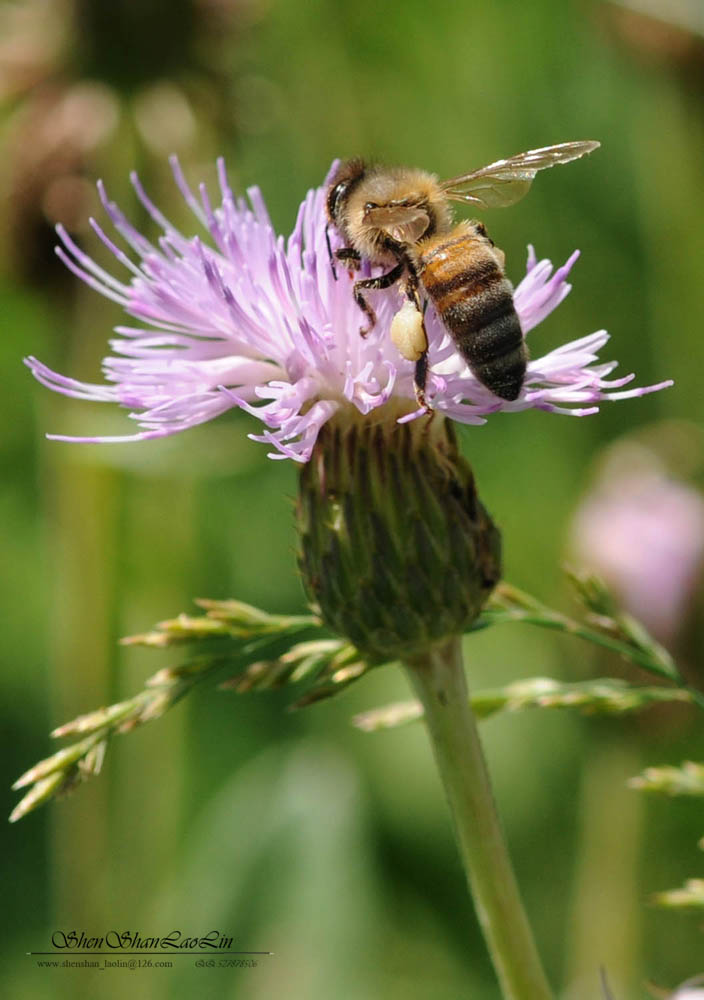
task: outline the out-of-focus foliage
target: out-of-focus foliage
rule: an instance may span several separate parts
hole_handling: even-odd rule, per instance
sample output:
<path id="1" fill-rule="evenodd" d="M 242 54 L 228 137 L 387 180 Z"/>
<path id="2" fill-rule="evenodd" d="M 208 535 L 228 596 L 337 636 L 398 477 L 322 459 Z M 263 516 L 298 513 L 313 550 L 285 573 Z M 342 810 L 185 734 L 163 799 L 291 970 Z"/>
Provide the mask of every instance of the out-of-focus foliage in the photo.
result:
<path id="1" fill-rule="evenodd" d="M 633 778 L 629 784 L 633 787 L 647 791 L 676 796 L 681 795 L 704 796 L 704 765 L 690 761 L 686 761 L 680 766 L 648 767 L 643 774 Z"/>
<path id="2" fill-rule="evenodd" d="M 124 415 L 55 397 L 33 383 L 20 361 L 29 352 L 78 378 L 95 380 L 116 310 L 50 264 L 49 225 L 61 217 L 100 255 L 84 219 L 100 210 L 91 183 L 102 174 L 115 198 L 128 207 L 127 173 L 135 166 L 178 224 L 186 217 L 167 174 L 166 151 L 178 150 L 189 178 L 202 176 L 216 152 L 225 153 L 233 184 L 262 186 L 278 229 L 288 229 L 305 189 L 321 182 L 333 157 L 359 153 L 419 165 L 449 176 L 519 150 L 568 139 L 599 138 L 603 148 L 588 160 L 539 178 L 525 202 L 484 219 L 517 279 L 528 242 L 559 263 L 577 246 L 582 250 L 569 299 L 534 335 L 536 352 L 604 326 L 613 334 L 611 355 L 646 383 L 672 376 L 675 388 L 580 421 L 532 413 L 500 417 L 461 436 L 486 502 L 503 531 L 507 577 L 556 606 L 569 607 L 559 571 L 568 524 L 600 447 L 648 421 L 700 421 L 704 359 L 701 233 L 704 226 L 704 74 L 698 53 L 648 44 L 621 5 L 540 0 L 530 4 L 390 5 L 254 0 L 88 4 L 6 0 L 0 49 L 2 408 L 0 511 L 4 531 L 1 652 L 6 814 L 11 810 L 10 783 L 43 752 L 46 731 L 73 716 L 132 695 L 158 664 L 173 666 L 173 653 L 120 649 L 118 636 L 138 632 L 200 594 L 241 599 L 285 615 L 305 611 L 296 575 L 291 504 L 297 472 L 245 438 L 250 422 L 237 414 L 160 443 L 94 447 L 46 443 L 43 432 L 108 432 L 124 423 Z M 204 991 L 251 1000 L 282 994 L 293 999 L 498 997 L 466 893 L 438 780 L 420 725 L 368 737 L 349 725 L 354 714 L 409 696 L 401 676 L 386 668 L 372 673 L 340 698 L 296 714 L 285 713 L 286 696 L 268 691 L 234 699 L 201 691 L 161 722 L 116 744 L 102 779 L 4 832 L 3 995 L 22 997 L 190 997 Z M 483 725 L 488 757 L 521 885 L 551 977 L 573 999 L 598 994 L 598 966 L 604 963 L 614 997 L 637 996 L 644 977 L 673 985 L 700 971 L 701 935 L 696 920 L 644 905 L 662 886 L 683 884 L 699 866 L 700 800 L 651 800 L 625 788 L 625 779 L 652 765 L 704 759 L 702 729 L 690 707 L 657 707 L 637 719 L 587 719 L 560 713 L 501 714 Z M 48 950 L 52 930 L 168 932 L 198 934 L 217 927 L 243 949 L 274 951 L 256 969 L 208 971 L 177 955 L 172 970 L 39 969 L 26 952 Z M 488 689 L 546 673 L 572 683 L 627 670 L 608 653 L 586 657 L 560 635 L 519 628 L 485 630 L 466 639 L 470 685 Z M 691 683 L 702 683 L 701 628 L 694 613 L 674 650 Z M 701 487 L 702 453 L 689 475 Z"/>
<path id="3" fill-rule="evenodd" d="M 55 739 L 80 737 L 36 764 L 14 781 L 13 789 L 24 791 L 9 820 L 15 822 L 40 806 L 75 789 L 83 781 L 100 773 L 110 739 L 160 718 L 198 686 L 227 671 L 231 675 L 218 688 L 243 694 L 292 687 L 298 694 L 290 708 L 303 708 L 332 697 L 385 663 L 378 655 L 361 652 L 345 638 L 331 636 L 318 615 L 276 616 L 232 598 L 225 601 L 199 600 L 205 614 L 197 616 L 182 614 L 158 624 L 152 631 L 122 639 L 122 644 L 160 649 L 185 645 L 193 647 L 187 661 L 148 677 L 143 690 L 120 702 L 84 714 L 55 728 L 50 735 Z M 548 677 L 529 678 L 494 689 L 474 691 L 469 695 L 474 716 L 482 720 L 502 710 L 513 711 L 529 708 L 572 708 L 587 713 L 619 714 L 640 711 L 656 703 L 684 702 L 704 708 L 704 694 L 686 685 L 668 653 L 630 616 L 617 621 L 613 599 L 601 581 L 587 575 L 576 583 L 590 613 L 585 625 L 550 609 L 508 584 L 500 583 L 468 631 L 472 632 L 505 622 L 539 625 L 602 646 L 677 686 L 646 687 L 610 677 L 579 683 L 564 683 Z M 649 768 L 643 776 L 631 780 L 630 786 L 692 794 L 704 794 L 701 766 L 689 763 L 682 768 Z M 366 732 L 390 728 L 423 718 L 423 707 L 417 700 L 374 709 L 356 716 L 353 723 Z"/>

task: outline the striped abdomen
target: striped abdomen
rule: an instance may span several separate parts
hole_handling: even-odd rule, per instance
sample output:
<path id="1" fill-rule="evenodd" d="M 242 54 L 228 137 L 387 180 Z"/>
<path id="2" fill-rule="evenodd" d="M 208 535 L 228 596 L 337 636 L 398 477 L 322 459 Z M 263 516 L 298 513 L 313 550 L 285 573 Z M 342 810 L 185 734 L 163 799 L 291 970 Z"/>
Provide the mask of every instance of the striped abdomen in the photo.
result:
<path id="1" fill-rule="evenodd" d="M 423 285 L 461 354 L 478 380 L 498 396 L 507 400 L 517 399 L 523 385 L 528 357 L 518 317 L 513 304 L 513 290 L 499 263 L 498 252 L 476 223 L 462 223 L 451 233 L 424 241 L 418 248 L 421 278 Z"/>

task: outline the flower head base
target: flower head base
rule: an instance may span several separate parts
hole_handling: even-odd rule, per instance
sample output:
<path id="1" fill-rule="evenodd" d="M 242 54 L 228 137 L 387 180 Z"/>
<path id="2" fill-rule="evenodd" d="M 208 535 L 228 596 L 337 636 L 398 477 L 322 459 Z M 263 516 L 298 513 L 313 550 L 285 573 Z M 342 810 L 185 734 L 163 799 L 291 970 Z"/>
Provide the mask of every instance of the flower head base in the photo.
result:
<path id="1" fill-rule="evenodd" d="M 166 436 L 207 421 L 236 406 L 258 417 L 267 429 L 250 437 L 271 445 L 270 457 L 307 462 L 321 427 L 341 408 L 352 405 L 362 416 L 393 402 L 395 415 L 405 422 L 424 415 L 415 402 L 413 363 L 402 358 L 391 341 L 390 326 L 402 300 L 394 287 L 374 297 L 377 325 L 366 338 L 360 337 L 361 314 L 352 296 L 353 277 L 344 271 L 333 274 L 326 239 L 325 187 L 310 191 L 300 209 L 295 227 L 287 242 L 275 234 L 258 188 L 248 190 L 249 205 L 230 191 L 223 162 L 218 162 L 221 204 L 214 209 L 203 184 L 196 198 L 173 157 L 173 174 L 186 202 L 209 235 L 213 246 L 178 232 L 149 199 L 134 175 L 136 193 L 163 232 L 156 246 L 137 231 L 99 185 L 100 197 L 113 226 L 140 260 L 137 264 L 92 220 L 93 228 L 131 278 L 121 282 L 90 259 L 59 226 L 63 246 L 56 251 L 68 267 L 94 289 L 121 304 L 138 325 L 117 327 L 111 354 L 102 363 L 107 385 L 86 384 L 53 372 L 34 357 L 26 360 L 35 377 L 45 385 L 73 398 L 114 402 L 128 408 L 141 429 L 133 435 L 117 437 L 53 437 L 60 440 L 91 442 L 141 440 Z M 634 376 L 607 380 L 617 363 L 597 363 L 597 353 L 609 339 L 605 330 L 590 334 L 530 362 L 521 394 L 515 402 L 502 401 L 473 377 L 431 306 L 426 321 L 430 349 L 427 394 L 433 408 L 462 423 L 483 424 L 490 413 L 535 408 L 557 413 L 592 414 L 602 400 L 638 396 L 672 384 L 667 382 L 643 388 L 622 389 Z M 515 290 L 514 303 L 525 335 L 542 321 L 571 290 L 567 278 L 579 252 L 555 271 L 530 248 L 526 275 Z"/>
<path id="2" fill-rule="evenodd" d="M 352 641 L 365 655 L 378 662 L 420 655 L 435 643 L 464 632 L 476 618 L 501 575 L 501 536 L 478 498 L 471 468 L 458 452 L 452 422 L 437 416 L 428 421 L 399 423 L 365 418 L 348 407 L 323 426 L 310 461 L 301 470 L 297 508 L 298 533 L 300 542 L 299 565 L 306 590 L 328 627 Z"/>

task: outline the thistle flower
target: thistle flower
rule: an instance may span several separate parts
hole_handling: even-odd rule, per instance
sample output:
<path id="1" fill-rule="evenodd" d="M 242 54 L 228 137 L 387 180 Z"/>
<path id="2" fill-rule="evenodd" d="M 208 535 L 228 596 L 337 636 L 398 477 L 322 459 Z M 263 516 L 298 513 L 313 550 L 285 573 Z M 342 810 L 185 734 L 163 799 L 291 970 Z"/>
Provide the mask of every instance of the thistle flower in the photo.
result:
<path id="1" fill-rule="evenodd" d="M 249 436 L 272 447 L 271 458 L 309 461 L 320 429 L 334 414 L 352 406 L 361 416 L 393 403 L 384 413 L 404 422 L 425 415 L 415 402 L 412 363 L 399 356 L 390 339 L 390 324 L 403 299 L 394 288 L 373 299 L 379 321 L 366 339 L 358 335 L 362 318 L 352 296 L 353 276 L 344 271 L 333 276 L 326 239 L 325 187 L 308 192 L 288 242 L 276 235 L 258 188 L 248 190 L 249 203 L 232 195 L 222 160 L 217 163 L 222 204 L 214 209 L 203 184 L 197 197 L 187 184 L 177 160 L 172 158 L 173 174 L 185 200 L 210 237 L 211 246 L 197 236 L 185 237 L 161 214 L 133 175 L 136 194 L 163 232 L 156 245 L 139 233 L 98 184 L 101 200 L 113 226 L 139 259 L 137 264 L 91 219 L 93 228 L 130 277 L 121 282 L 86 255 L 60 225 L 58 254 L 67 266 L 95 290 L 121 304 L 137 325 L 116 327 L 111 354 L 102 362 L 107 385 L 88 384 L 57 373 L 33 357 L 25 360 L 38 381 L 66 396 L 127 406 L 140 429 L 136 434 L 116 437 L 49 435 L 58 440 L 97 442 L 154 439 L 196 426 L 236 406 L 261 419 L 266 430 Z M 478 425 L 494 412 L 536 409 L 581 416 L 597 412 L 600 401 L 639 396 L 671 384 L 624 389 L 634 375 L 608 380 L 617 363 L 597 363 L 597 355 L 609 338 L 604 330 L 584 336 L 530 362 L 521 396 L 512 402 L 499 399 L 473 377 L 432 308 L 426 317 L 430 349 L 427 394 L 433 409 L 459 422 Z M 525 276 L 515 290 L 515 306 L 525 335 L 550 314 L 571 290 L 566 280 L 579 254 L 577 250 L 557 271 L 547 259 L 538 261 L 531 246 Z"/>
<path id="2" fill-rule="evenodd" d="M 297 511 L 300 571 L 320 621 L 356 646 L 352 663 L 342 661 L 340 670 L 354 671 L 400 658 L 420 701 L 454 820 L 459 849 L 504 995 L 520 1000 L 550 1000 L 551 993 L 536 950 L 503 839 L 467 691 L 459 637 L 475 621 L 501 574 L 501 536 L 478 497 L 472 470 L 459 452 L 451 420 L 480 425 L 493 412 L 533 408 L 580 415 L 596 412 L 600 400 L 637 396 L 669 384 L 624 390 L 634 376 L 608 380 L 616 364 L 596 361 L 609 336 L 600 330 L 530 362 L 519 399 L 501 401 L 473 377 L 432 308 L 428 308 L 429 369 L 425 392 L 436 415 L 431 420 L 415 400 L 413 363 L 398 355 L 391 338 L 391 322 L 403 299 L 394 287 L 373 299 L 378 323 L 365 339 L 359 333 L 362 317 L 351 292 L 355 276 L 330 266 L 324 186 L 307 194 L 288 242 L 276 236 L 258 189 L 249 190 L 249 204 L 231 194 L 222 160 L 218 165 L 222 204 L 214 210 L 204 186 L 194 195 L 174 158 L 172 168 L 183 197 L 210 237 L 212 246 L 176 231 L 132 177 L 138 196 L 163 233 L 155 246 L 138 232 L 98 186 L 110 222 L 140 260 L 137 264 L 93 221 L 94 230 L 132 277 L 124 283 L 97 265 L 60 227 L 59 257 L 87 284 L 122 305 L 138 325 L 119 327 L 104 369 L 108 385 L 91 385 L 57 374 L 32 357 L 27 362 L 39 381 L 65 395 L 126 405 L 141 429 L 129 438 L 61 438 L 91 442 L 156 438 L 200 424 L 235 406 L 262 420 L 266 430 L 249 436 L 271 446 L 270 457 L 301 462 Z M 526 276 L 515 291 L 515 306 L 525 334 L 559 305 L 570 289 L 567 279 L 578 253 L 555 272 L 548 260 L 538 262 L 531 247 Z M 57 786 L 41 785 L 35 796 L 48 797 Z M 21 783 L 47 776 L 33 769 Z M 166 692 L 154 711 L 162 713 L 170 696 Z"/>

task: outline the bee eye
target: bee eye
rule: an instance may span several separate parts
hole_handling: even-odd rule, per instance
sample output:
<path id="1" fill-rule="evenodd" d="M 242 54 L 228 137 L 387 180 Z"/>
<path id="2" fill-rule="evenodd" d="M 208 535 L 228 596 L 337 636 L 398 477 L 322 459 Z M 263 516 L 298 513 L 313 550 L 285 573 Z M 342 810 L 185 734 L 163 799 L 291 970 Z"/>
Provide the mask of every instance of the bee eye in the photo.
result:
<path id="1" fill-rule="evenodd" d="M 380 206 L 376 203 L 371 202 L 367 202 L 364 207 L 364 209 L 365 213 L 370 211 L 379 207 Z"/>

